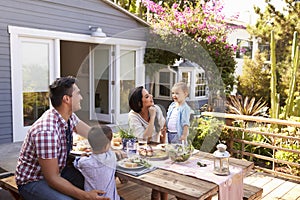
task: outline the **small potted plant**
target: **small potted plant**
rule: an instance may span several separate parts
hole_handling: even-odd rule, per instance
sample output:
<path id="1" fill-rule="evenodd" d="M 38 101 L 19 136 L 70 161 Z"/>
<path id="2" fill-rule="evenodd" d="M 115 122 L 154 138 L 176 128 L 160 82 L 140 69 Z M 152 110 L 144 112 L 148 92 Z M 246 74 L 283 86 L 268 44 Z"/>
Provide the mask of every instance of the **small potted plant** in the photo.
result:
<path id="1" fill-rule="evenodd" d="M 126 150 L 127 148 L 127 142 L 129 141 L 133 143 L 136 143 L 137 139 L 132 133 L 130 129 L 126 129 L 119 127 L 119 129 L 118 133 L 121 138 L 122 138 L 123 150 Z"/>

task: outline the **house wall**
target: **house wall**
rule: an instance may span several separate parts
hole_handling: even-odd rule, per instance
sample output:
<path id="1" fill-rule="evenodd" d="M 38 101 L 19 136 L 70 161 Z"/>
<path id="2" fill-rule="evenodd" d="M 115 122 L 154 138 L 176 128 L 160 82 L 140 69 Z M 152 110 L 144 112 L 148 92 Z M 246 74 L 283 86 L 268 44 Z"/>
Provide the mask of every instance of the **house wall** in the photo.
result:
<path id="1" fill-rule="evenodd" d="M 128 14 L 115 8 L 101 0 L 12 0 L 0 0 L 0 144 L 5 143 L 12 142 L 12 102 L 11 81 L 10 48 L 10 38 L 8 32 L 8 25 L 16 26 L 49 30 L 66 32 L 90 35 L 91 32 L 88 26 L 94 26 L 101 27 L 108 37 L 114 37 L 138 40 L 144 40 L 144 32 L 140 29 L 145 27 L 145 24 L 137 20 Z"/>
<path id="2" fill-rule="evenodd" d="M 251 36 L 247 31 L 246 29 L 241 27 L 235 30 L 231 33 L 228 36 L 227 40 L 230 44 L 237 45 L 237 39 L 251 40 Z M 242 74 L 242 70 L 244 62 L 244 59 L 242 58 L 235 58 L 235 59 L 237 63 L 236 67 L 235 74 L 236 77 Z"/>

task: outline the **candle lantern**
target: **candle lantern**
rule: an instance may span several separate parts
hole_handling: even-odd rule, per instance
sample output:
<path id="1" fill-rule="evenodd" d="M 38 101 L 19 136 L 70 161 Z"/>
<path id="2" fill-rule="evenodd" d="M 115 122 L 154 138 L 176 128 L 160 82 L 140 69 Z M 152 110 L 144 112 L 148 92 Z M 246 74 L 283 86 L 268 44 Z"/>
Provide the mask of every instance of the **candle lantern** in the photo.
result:
<path id="1" fill-rule="evenodd" d="M 230 174 L 229 167 L 229 159 L 230 155 L 228 151 L 226 151 L 227 146 L 224 144 L 218 144 L 217 146 L 217 150 L 213 153 L 214 159 L 214 168 L 213 173 L 217 175 L 228 175 Z"/>

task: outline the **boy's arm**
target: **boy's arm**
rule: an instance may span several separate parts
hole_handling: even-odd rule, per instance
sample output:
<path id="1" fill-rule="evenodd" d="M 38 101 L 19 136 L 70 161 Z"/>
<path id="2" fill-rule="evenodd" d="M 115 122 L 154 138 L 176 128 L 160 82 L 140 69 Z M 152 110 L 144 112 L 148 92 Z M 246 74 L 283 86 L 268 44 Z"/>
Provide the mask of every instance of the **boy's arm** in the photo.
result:
<path id="1" fill-rule="evenodd" d="M 189 132 L 189 126 L 188 125 L 184 125 L 182 134 L 180 138 L 180 140 L 184 140 L 187 141 L 187 137 Z"/>
<path id="2" fill-rule="evenodd" d="M 89 131 L 91 127 L 87 124 L 81 120 L 80 120 L 76 126 L 76 133 L 84 137 L 85 138 L 87 138 L 88 132 Z"/>

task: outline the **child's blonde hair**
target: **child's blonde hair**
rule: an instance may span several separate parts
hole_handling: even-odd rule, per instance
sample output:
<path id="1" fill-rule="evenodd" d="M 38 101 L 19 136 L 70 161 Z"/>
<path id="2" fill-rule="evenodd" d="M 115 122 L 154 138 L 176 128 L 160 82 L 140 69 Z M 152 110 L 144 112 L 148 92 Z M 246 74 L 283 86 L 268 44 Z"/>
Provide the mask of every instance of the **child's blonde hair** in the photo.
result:
<path id="1" fill-rule="evenodd" d="M 183 92 L 187 92 L 185 93 L 189 94 L 189 89 L 186 83 L 184 82 L 178 82 L 174 84 L 172 88 L 172 89 L 177 87 L 183 90 Z"/>

